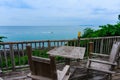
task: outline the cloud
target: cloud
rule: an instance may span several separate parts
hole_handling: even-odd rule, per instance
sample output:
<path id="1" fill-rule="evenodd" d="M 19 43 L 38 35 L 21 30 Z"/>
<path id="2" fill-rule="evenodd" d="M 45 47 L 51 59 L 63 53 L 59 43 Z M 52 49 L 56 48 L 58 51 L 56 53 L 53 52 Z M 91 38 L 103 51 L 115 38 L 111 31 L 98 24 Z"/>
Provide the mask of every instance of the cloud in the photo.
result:
<path id="1" fill-rule="evenodd" d="M 24 8 L 31 9 L 32 7 L 27 4 L 22 1 L 24 0 L 1 0 L 0 3 L 0 7 L 13 8 Z"/>
<path id="2" fill-rule="evenodd" d="M 0 0 L 0 11 L 1 15 L 0 16 L 2 19 L 0 19 L 0 25 L 73 25 L 90 24 L 102 24 L 113 23 L 117 22 L 117 16 L 120 12 L 120 7 L 119 9 L 120 1 L 118 0 L 111 1 L 107 0 L 90 0 L 92 1 L 86 0 Z"/>

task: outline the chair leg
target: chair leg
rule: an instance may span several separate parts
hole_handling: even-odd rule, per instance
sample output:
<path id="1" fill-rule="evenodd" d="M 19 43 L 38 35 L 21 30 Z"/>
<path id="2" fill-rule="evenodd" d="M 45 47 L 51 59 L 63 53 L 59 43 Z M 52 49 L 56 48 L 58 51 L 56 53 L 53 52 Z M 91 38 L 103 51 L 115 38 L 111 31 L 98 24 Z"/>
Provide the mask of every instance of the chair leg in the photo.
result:
<path id="1" fill-rule="evenodd" d="M 87 78 L 90 77 L 90 71 L 91 70 L 87 69 L 87 77 L 86 75 Z"/>
<path id="2" fill-rule="evenodd" d="M 117 68 L 120 69 L 120 55 L 117 60 Z"/>
<path id="3" fill-rule="evenodd" d="M 109 78 L 107 79 L 112 80 L 112 74 L 108 74 L 108 75 Z"/>
<path id="4" fill-rule="evenodd" d="M 87 75 L 90 71 L 89 68 L 88 70 L 87 68 Z"/>

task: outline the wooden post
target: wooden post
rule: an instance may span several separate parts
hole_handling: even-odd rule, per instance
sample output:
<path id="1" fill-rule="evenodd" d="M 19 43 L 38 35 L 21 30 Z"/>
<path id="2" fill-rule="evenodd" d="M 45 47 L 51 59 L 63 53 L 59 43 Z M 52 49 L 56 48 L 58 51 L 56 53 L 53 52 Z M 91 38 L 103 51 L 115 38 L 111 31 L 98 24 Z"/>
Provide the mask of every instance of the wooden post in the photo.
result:
<path id="1" fill-rule="evenodd" d="M 93 42 L 89 42 L 89 52 L 88 57 L 91 58 L 92 57 L 91 53 L 93 52 Z"/>
<path id="2" fill-rule="evenodd" d="M 117 66 L 118 69 L 120 69 L 120 52 L 118 53 L 118 59 L 117 59 L 117 63 L 118 65 Z M 120 51 L 120 50 L 119 50 Z"/>
<path id="3" fill-rule="evenodd" d="M 44 50 L 44 42 L 42 42 L 42 47 Z"/>
<path id="4" fill-rule="evenodd" d="M 5 45 L 3 45 L 4 52 L 5 62 L 7 68 L 8 68 L 8 64 L 7 53 L 6 52 Z"/>
<path id="5" fill-rule="evenodd" d="M 35 49 L 37 49 L 37 42 L 35 42 Z"/>
<path id="6" fill-rule="evenodd" d="M 57 47 L 59 47 L 59 40 L 57 43 Z"/>
<path id="7" fill-rule="evenodd" d="M 80 47 L 80 38 L 81 34 L 82 33 L 78 32 L 78 45 L 76 46 Z"/>
<path id="8" fill-rule="evenodd" d="M 50 41 L 48 39 L 48 49 L 50 49 Z"/>
<path id="9" fill-rule="evenodd" d="M 13 45 L 11 44 L 9 45 L 10 49 L 10 53 L 12 66 L 12 70 L 15 71 L 15 65 L 14 54 Z"/>
<path id="10" fill-rule="evenodd" d="M 81 32 L 78 32 L 78 45 L 76 46 L 80 47 L 80 40 Z M 80 62 L 80 59 L 77 59 L 77 62 Z"/>
<path id="11" fill-rule="evenodd" d="M 41 43 L 39 41 L 39 50 L 41 47 Z"/>
<path id="12" fill-rule="evenodd" d="M 32 74 L 35 74 L 34 66 L 32 60 L 32 49 L 30 45 L 27 45 L 26 48 L 27 53 L 28 57 L 28 62 L 30 66 L 30 70 L 32 71 Z"/>
<path id="13" fill-rule="evenodd" d="M 0 73 L 2 73 L 2 54 L 1 56 L 2 52 L 0 49 Z M 1 76 L 1 75 L 0 74 L 0 76 Z"/>
<path id="14" fill-rule="evenodd" d="M 51 71 L 52 75 L 51 73 L 53 80 L 57 80 L 57 73 L 56 66 L 55 57 L 54 56 L 50 56 L 49 55 L 50 59 L 51 70 L 52 72 Z"/>
<path id="15" fill-rule="evenodd" d="M 62 40 L 61 43 L 61 47 L 63 43 L 63 42 Z"/>
<path id="16" fill-rule="evenodd" d="M 103 52 L 103 38 L 101 41 L 100 50 L 100 54 L 104 53 Z"/>
<path id="17" fill-rule="evenodd" d="M 21 43 L 22 52 L 22 56 L 25 56 L 24 51 L 24 43 Z M 23 63 L 25 63 L 25 59 L 24 58 L 22 59 Z"/>
<path id="18" fill-rule="evenodd" d="M 20 57 L 20 53 L 19 44 L 17 44 L 17 48 L 19 60 L 19 64 L 21 64 Z"/>

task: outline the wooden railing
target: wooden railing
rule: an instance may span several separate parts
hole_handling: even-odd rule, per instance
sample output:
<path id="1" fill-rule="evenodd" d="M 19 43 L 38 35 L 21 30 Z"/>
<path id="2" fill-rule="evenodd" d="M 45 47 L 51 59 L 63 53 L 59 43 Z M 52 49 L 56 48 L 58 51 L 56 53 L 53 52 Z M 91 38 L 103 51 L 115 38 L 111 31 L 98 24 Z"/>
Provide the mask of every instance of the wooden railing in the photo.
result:
<path id="1" fill-rule="evenodd" d="M 28 64 L 27 60 L 26 51 L 25 52 L 26 48 L 26 45 L 29 44 L 32 46 L 33 50 L 36 49 L 41 49 L 39 50 L 47 49 L 51 49 L 55 47 L 64 46 L 62 45 L 70 46 L 79 46 L 86 47 L 86 57 L 88 54 L 89 50 L 88 46 L 89 48 L 89 42 L 93 42 L 94 43 L 94 47 L 93 52 L 97 53 L 108 54 L 110 53 L 111 48 L 114 41 L 118 41 L 120 40 L 120 36 L 116 36 L 112 37 L 106 37 L 90 38 L 81 38 L 80 40 L 80 45 L 78 45 L 79 43 L 79 41 L 77 39 L 71 40 L 45 40 L 35 41 L 31 41 L 15 42 L 1 42 L 0 45 L 0 68 L 2 68 L 4 70 L 9 70 L 7 69 L 14 70 L 18 68 L 21 68 L 29 66 L 26 64 Z"/>

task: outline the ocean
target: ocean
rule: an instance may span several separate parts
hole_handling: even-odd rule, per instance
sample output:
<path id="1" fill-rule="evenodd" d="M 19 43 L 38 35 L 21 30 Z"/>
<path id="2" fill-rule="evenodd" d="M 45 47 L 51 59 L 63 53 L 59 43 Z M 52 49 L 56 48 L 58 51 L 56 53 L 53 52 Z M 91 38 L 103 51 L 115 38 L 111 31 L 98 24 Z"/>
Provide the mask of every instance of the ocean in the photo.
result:
<path id="1" fill-rule="evenodd" d="M 68 39 L 72 39 L 77 38 L 77 35 L 79 31 L 83 33 L 83 30 L 88 26 L 0 26 L 0 36 L 4 36 L 8 38 L 2 40 L 5 42 L 9 42 L 20 41 L 24 41 L 39 40 L 55 40 Z M 95 29 L 98 27 L 94 27 Z"/>

